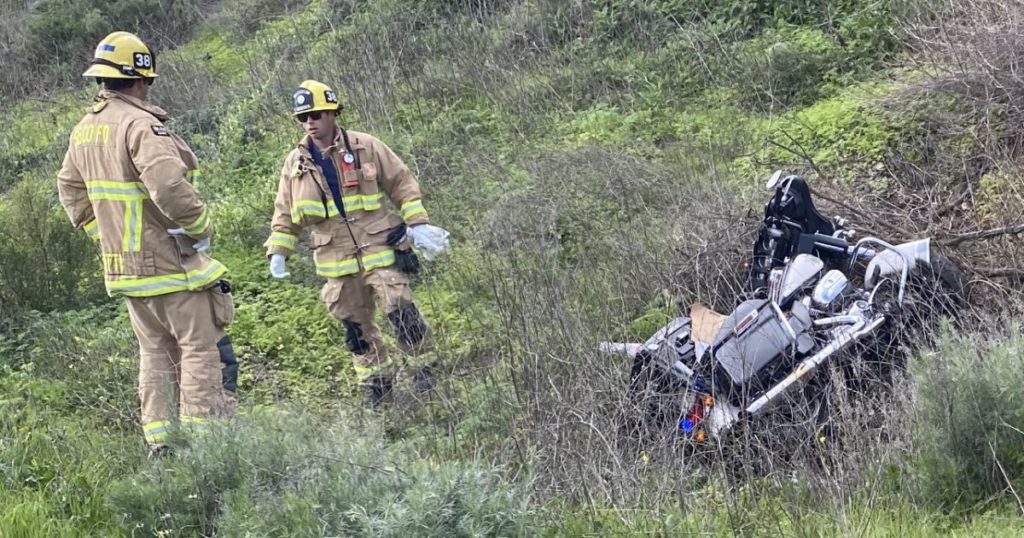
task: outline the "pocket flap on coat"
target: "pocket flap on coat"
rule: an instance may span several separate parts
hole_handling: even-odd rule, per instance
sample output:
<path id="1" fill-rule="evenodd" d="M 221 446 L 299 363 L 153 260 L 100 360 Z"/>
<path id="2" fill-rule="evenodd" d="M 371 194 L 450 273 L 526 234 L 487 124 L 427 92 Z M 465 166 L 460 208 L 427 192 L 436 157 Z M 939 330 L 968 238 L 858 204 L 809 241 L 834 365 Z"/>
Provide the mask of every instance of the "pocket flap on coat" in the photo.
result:
<path id="1" fill-rule="evenodd" d="M 313 248 L 317 248 L 329 244 L 333 238 L 333 234 L 329 233 L 317 232 L 311 232 L 310 237 L 310 246 Z"/>

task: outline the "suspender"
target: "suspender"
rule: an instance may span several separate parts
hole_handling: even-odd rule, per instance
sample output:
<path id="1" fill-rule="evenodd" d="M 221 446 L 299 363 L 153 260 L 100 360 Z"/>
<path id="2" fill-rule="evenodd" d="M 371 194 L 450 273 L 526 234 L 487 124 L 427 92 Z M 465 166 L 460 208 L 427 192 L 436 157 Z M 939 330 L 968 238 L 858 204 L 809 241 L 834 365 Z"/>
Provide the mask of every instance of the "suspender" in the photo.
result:
<path id="1" fill-rule="evenodd" d="M 348 135 L 346 129 L 341 129 L 341 132 L 346 152 L 353 156 L 355 168 L 361 170 L 361 161 L 357 153 L 352 150 Z M 341 189 L 342 175 L 342 170 L 337 167 L 336 163 L 332 160 L 331 164 L 335 167 L 335 175 L 339 190 Z M 325 211 L 325 216 L 327 213 L 327 199 L 326 194 L 320 186 L 314 181 L 317 185 Z M 314 148 L 314 143 L 310 139 L 309 148 L 311 155 L 315 149 L 318 153 L 320 148 Z M 344 206 L 338 208 L 338 209 L 343 220 L 346 216 Z"/>

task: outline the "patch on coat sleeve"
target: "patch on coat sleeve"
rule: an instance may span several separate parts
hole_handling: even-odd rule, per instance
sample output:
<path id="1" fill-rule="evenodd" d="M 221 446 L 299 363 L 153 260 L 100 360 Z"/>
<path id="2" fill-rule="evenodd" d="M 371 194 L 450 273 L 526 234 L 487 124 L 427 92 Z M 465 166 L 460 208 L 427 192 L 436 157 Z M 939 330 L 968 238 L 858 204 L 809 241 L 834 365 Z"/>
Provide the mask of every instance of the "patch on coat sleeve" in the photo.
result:
<path id="1" fill-rule="evenodd" d="M 155 135 L 160 136 L 170 136 L 166 129 L 164 125 L 152 125 L 152 129 Z"/>

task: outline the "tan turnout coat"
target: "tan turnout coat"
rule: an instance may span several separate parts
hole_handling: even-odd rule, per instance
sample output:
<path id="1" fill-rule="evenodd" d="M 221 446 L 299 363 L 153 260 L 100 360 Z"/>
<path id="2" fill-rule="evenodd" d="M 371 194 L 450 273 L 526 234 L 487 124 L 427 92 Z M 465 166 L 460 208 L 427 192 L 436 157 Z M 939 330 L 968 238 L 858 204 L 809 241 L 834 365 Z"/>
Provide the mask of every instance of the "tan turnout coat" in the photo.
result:
<path id="1" fill-rule="evenodd" d="M 397 155 L 381 141 L 368 134 L 352 131 L 347 132 L 354 159 L 352 163 L 345 162 L 346 151 L 340 129 L 334 144 L 323 153 L 332 159 L 337 171 L 346 217 L 342 218 L 321 168 L 315 163 L 308 149 L 310 139 L 308 135 L 287 155 L 281 172 L 271 227 L 273 231 L 266 243 L 268 256 L 274 254 L 291 255 L 295 250 L 299 235 L 303 229 L 309 229 L 309 243 L 313 251 L 317 275 L 334 278 L 357 274 L 392 265 L 395 260 L 393 249 L 386 245 L 387 233 L 404 222 L 411 225 L 429 222 L 422 202 L 418 182 Z M 387 209 L 386 197 L 401 216 Z"/>
<path id="2" fill-rule="evenodd" d="M 184 142 L 165 128 L 166 113 L 157 107 L 118 92 L 103 91 L 84 118 L 74 128 L 58 179 L 60 200 L 72 223 L 99 241 L 108 294 L 135 297 L 155 296 L 180 291 L 203 289 L 220 279 L 227 270 L 221 263 L 191 248 L 197 239 L 209 237 L 213 231 L 208 208 L 198 197 L 189 179 L 199 172 L 197 158 Z M 190 237 L 174 237 L 167 232 L 173 228 L 183 228 Z"/>

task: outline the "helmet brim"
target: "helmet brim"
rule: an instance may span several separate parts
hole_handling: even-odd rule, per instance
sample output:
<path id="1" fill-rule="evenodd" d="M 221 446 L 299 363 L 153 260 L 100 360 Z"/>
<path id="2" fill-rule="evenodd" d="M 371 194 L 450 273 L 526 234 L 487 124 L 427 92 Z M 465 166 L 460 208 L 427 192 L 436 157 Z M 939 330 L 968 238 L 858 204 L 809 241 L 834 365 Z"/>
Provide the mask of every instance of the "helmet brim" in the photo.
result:
<path id="1" fill-rule="evenodd" d="M 298 111 L 293 110 L 293 116 L 297 116 L 301 114 L 304 114 L 317 111 L 339 111 L 340 113 L 341 107 L 333 104 L 326 104 L 312 107 Z"/>
<path id="2" fill-rule="evenodd" d="M 84 77 L 88 77 L 112 79 L 133 79 L 156 78 L 159 76 L 155 73 L 148 77 L 144 76 L 134 76 L 128 75 L 115 68 L 105 65 L 97 65 L 92 65 L 80 76 Z"/>

